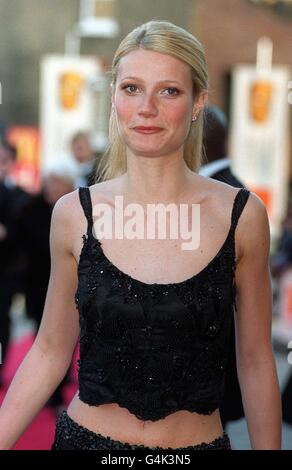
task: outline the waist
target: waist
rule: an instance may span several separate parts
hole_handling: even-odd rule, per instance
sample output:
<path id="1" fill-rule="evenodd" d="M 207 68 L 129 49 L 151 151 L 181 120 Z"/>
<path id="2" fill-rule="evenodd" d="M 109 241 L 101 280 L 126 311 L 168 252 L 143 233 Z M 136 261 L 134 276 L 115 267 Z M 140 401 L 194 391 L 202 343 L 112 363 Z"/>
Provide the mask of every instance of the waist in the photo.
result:
<path id="1" fill-rule="evenodd" d="M 97 406 L 91 406 L 82 402 L 76 394 L 69 406 L 67 412 L 70 417 L 80 425 L 96 433 L 109 436 L 113 439 L 132 444 L 141 444 L 148 447 L 158 446 L 165 447 L 184 447 L 212 441 L 222 434 L 223 430 L 218 409 L 210 415 L 201 415 L 197 413 L 184 410 L 177 411 L 157 421 L 142 421 L 126 409 L 121 407 L 116 403 L 109 403 Z"/>

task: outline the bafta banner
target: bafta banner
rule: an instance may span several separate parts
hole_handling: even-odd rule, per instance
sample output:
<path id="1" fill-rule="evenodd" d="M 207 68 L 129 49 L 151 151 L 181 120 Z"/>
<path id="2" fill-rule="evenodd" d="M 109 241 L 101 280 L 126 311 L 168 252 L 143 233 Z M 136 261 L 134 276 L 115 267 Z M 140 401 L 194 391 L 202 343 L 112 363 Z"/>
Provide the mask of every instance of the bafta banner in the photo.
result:
<path id="1" fill-rule="evenodd" d="M 275 66 L 267 73 L 259 73 L 254 65 L 237 65 L 233 71 L 232 90 L 232 96 L 230 150 L 233 171 L 244 182 L 248 188 L 256 193 L 261 197 L 267 208 L 271 226 L 271 234 L 274 239 L 279 233 L 281 221 L 286 213 L 289 176 L 289 118 L 288 85 L 291 74 L 288 67 L 280 66 Z"/>
<path id="2" fill-rule="evenodd" d="M 104 72 L 103 63 L 96 57 L 50 55 L 43 58 L 41 65 L 40 100 L 40 118 L 42 142 L 41 159 L 41 167 L 46 167 L 68 154 L 68 145 L 72 136 L 77 132 L 82 131 L 89 132 L 93 137 L 96 151 L 103 150 L 106 144 L 107 136 L 107 125 L 110 102 L 109 92 L 110 88 Z"/>

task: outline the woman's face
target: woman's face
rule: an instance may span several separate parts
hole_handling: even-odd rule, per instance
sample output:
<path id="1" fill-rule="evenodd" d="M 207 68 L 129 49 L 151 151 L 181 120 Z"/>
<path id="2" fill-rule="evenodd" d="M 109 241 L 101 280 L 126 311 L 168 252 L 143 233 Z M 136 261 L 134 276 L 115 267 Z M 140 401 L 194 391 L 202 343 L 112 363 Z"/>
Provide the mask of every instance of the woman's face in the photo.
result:
<path id="1" fill-rule="evenodd" d="M 170 154 L 183 149 L 183 145 L 189 131 L 194 107 L 193 87 L 190 67 L 183 62 L 169 55 L 142 49 L 137 49 L 124 56 L 120 61 L 116 84 L 113 93 L 112 100 L 116 115 L 119 131 L 128 148 L 134 155 L 151 156 L 158 156 Z"/>

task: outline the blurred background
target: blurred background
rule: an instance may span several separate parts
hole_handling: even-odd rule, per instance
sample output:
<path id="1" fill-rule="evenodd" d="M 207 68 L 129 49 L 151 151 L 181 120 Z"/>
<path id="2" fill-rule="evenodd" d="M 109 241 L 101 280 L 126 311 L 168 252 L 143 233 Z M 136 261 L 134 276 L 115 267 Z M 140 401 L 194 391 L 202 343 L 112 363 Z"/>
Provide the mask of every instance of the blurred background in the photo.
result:
<path id="1" fill-rule="evenodd" d="M 271 230 L 271 267 L 274 300 L 273 317 L 273 341 L 283 399 L 283 449 L 292 449 L 292 223 L 291 162 L 292 56 L 291 52 L 292 30 L 292 0 L 153 0 L 6 0 L 0 0 L 0 334 L 1 346 L 0 377 L 0 403 L 19 364 L 32 343 L 41 319 L 50 268 L 48 240 L 51 214 L 54 204 L 60 197 L 81 185 L 92 184 L 95 165 L 106 148 L 110 107 L 110 66 L 114 51 L 122 38 L 133 28 L 151 19 L 166 19 L 191 31 L 205 46 L 210 79 L 209 110 L 210 121 L 205 130 L 206 159 L 200 173 L 238 186 L 243 185 L 260 196 L 267 208 Z M 17 444 L 15 449 L 48 449 L 53 438 L 55 418 L 68 403 L 76 390 L 76 350 L 71 369 L 54 395 Z M 245 419 L 236 414 L 225 420 L 234 448 L 250 449 Z"/>

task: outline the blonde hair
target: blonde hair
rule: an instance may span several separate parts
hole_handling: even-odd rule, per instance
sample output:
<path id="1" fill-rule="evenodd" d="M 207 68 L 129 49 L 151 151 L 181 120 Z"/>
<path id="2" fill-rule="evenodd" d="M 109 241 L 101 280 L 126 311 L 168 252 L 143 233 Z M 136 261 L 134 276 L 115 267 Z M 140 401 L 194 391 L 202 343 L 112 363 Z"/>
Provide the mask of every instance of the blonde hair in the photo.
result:
<path id="1" fill-rule="evenodd" d="M 140 48 L 170 55 L 182 61 L 190 66 L 192 76 L 194 97 L 196 98 L 201 92 L 208 90 L 208 75 L 207 68 L 203 46 L 191 33 L 178 26 L 166 21 L 156 20 L 152 20 L 136 28 L 127 35 L 120 44 L 113 58 L 111 74 L 112 74 L 112 86 L 115 87 L 120 62 L 121 58 L 132 51 Z M 111 110 L 109 125 L 109 142 L 106 150 L 99 162 L 96 173 L 96 180 L 101 181 L 107 180 L 127 172 L 126 146 L 119 134 L 115 117 Z M 198 171 L 202 161 L 203 119 L 203 112 L 200 112 L 196 121 L 190 126 L 190 130 L 185 142 L 184 149 L 184 159 L 188 167 L 193 171 Z"/>

